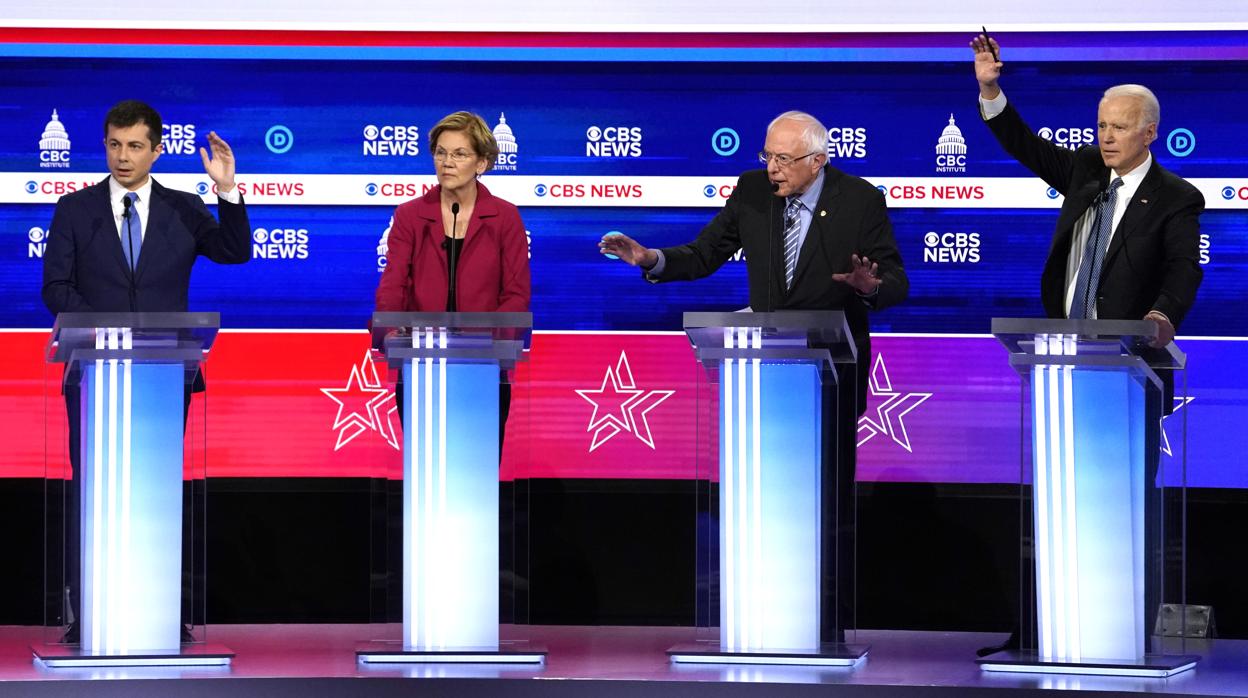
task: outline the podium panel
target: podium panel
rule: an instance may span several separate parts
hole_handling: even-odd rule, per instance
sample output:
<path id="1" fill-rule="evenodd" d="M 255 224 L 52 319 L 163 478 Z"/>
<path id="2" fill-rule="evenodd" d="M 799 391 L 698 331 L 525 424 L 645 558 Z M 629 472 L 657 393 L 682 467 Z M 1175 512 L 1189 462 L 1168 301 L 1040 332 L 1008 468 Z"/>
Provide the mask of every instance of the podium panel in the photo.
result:
<path id="1" fill-rule="evenodd" d="M 381 348 L 388 363 L 398 370 L 397 397 L 402 406 L 403 439 L 401 497 L 401 550 L 389 557 L 402 566 L 396 571 L 401 588 L 401 641 L 374 641 L 358 649 L 357 659 L 365 664 L 403 662 L 544 662 L 545 651 L 500 636 L 500 560 L 515 560 L 515 551 L 501 551 L 500 466 L 503 409 L 508 371 L 527 356 L 532 316 L 527 313 L 376 313 L 373 319 L 374 346 Z M 391 518 L 389 508 L 376 516 Z"/>
<path id="2" fill-rule="evenodd" d="M 220 323 L 216 313 L 68 313 L 59 315 L 48 344 L 49 377 L 56 376 L 64 400 L 48 399 L 49 433 L 58 433 L 57 425 L 69 420 L 69 442 L 48 444 L 46 489 L 48 550 L 45 568 L 50 593 L 44 610 L 49 633 L 44 644 L 33 648 L 38 659 L 48 666 L 119 664 L 228 664 L 231 654 L 225 647 L 206 651 L 203 629 L 205 587 L 203 545 L 205 455 L 202 364 Z"/>
<path id="3" fill-rule="evenodd" d="M 979 660 L 984 670 L 1121 674 L 1161 677 L 1192 668 L 1197 658 L 1183 652 L 1182 640 L 1152 637 L 1159 604 L 1184 599 L 1182 512 L 1184 468 L 1160 451 L 1164 426 L 1181 439 L 1182 424 L 1164 425 L 1165 406 L 1181 398 L 1185 358 L 1174 344 L 1160 351 L 1147 346 L 1157 329 L 1152 322 L 1025 320 L 995 319 L 993 329 L 1023 381 L 1025 428 L 1030 434 L 1020 468 L 1020 500 L 1024 505 L 1024 537 L 1021 548 L 1020 649 Z"/>
<path id="4" fill-rule="evenodd" d="M 698 565 L 700 570 L 698 623 L 713 632 L 701 642 L 668 650 L 673 662 L 764 663 L 855 665 L 865 657 L 866 647 L 845 644 L 845 632 L 852 629 L 852 489 L 845 492 L 838 468 L 838 430 L 834 427 L 842 397 L 837 370 L 854 370 L 855 348 L 841 312 L 783 312 L 779 313 L 686 313 L 684 326 L 704 371 L 705 384 L 699 386 L 699 519 Z"/>

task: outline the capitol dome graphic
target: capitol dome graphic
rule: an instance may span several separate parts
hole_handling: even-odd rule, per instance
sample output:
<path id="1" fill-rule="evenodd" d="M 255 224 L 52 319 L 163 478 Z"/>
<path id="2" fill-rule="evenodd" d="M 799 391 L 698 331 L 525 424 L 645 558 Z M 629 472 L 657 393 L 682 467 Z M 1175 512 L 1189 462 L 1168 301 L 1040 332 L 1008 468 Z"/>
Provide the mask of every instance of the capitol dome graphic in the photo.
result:
<path id="1" fill-rule="evenodd" d="M 493 128 L 493 134 L 497 142 L 500 153 L 514 153 L 518 152 L 518 145 L 511 127 L 507 125 L 504 113 L 500 113 L 500 118 L 499 123 Z"/>
<path id="2" fill-rule="evenodd" d="M 936 148 L 936 155 L 965 155 L 967 152 L 967 147 L 961 131 L 956 125 L 953 114 L 951 112 L 948 124 L 944 129 L 938 141 Z"/>
<path id="3" fill-rule="evenodd" d="M 40 150 L 68 150 L 72 147 L 68 134 L 60 120 L 57 110 L 53 109 L 51 119 L 46 125 L 39 144 Z"/>

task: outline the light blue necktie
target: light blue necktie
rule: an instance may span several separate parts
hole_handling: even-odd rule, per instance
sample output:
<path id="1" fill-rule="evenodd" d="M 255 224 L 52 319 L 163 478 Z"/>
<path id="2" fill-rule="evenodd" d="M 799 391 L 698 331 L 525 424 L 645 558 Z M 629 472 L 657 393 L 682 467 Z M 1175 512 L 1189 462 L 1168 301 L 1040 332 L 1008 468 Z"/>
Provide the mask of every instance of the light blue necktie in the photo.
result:
<path id="1" fill-rule="evenodd" d="M 792 287 L 799 251 L 799 245 L 801 222 L 799 213 L 803 204 L 799 198 L 795 197 L 790 199 L 786 206 L 784 214 L 784 246 L 785 276 L 786 290 Z"/>
<path id="2" fill-rule="evenodd" d="M 1089 236 L 1085 247 L 1076 281 L 1075 293 L 1070 307 L 1069 318 L 1074 319 L 1091 318 L 1095 305 L 1103 263 L 1112 231 L 1117 189 L 1123 184 L 1122 178 L 1115 178 L 1103 196 L 1097 210 L 1092 232 Z"/>
<path id="3" fill-rule="evenodd" d="M 136 192 L 128 192 L 124 197 L 130 200 L 129 215 L 123 218 L 123 229 L 125 236 L 123 243 L 123 251 L 132 271 L 136 269 L 142 243 L 141 222 L 136 203 L 138 198 Z"/>

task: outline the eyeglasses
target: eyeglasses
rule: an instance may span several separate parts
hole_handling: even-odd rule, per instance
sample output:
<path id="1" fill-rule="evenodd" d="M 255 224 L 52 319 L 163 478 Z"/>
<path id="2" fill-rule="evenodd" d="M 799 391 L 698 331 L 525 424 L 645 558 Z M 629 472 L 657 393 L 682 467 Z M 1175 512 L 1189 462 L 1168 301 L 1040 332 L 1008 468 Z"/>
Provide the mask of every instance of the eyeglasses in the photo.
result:
<path id="1" fill-rule="evenodd" d="M 463 149 L 459 149 L 449 152 L 444 149 L 439 147 L 435 151 L 433 155 L 435 161 L 444 161 L 449 158 L 453 163 L 462 164 L 475 157 L 476 153 Z"/>
<path id="2" fill-rule="evenodd" d="M 786 168 L 803 159 L 818 154 L 818 151 L 814 151 L 805 155 L 794 157 L 784 154 L 774 154 L 763 151 L 758 153 L 758 157 L 761 163 L 767 165 L 770 161 L 774 159 L 777 165 L 782 168 Z"/>

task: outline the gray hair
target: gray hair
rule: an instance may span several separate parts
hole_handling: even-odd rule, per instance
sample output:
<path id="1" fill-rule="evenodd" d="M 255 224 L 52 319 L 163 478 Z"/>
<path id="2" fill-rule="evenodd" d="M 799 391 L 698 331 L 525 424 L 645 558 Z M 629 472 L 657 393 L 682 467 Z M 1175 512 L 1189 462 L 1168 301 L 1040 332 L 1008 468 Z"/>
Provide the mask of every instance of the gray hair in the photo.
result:
<path id="1" fill-rule="evenodd" d="M 1121 84 L 1110 87 L 1104 92 L 1101 102 L 1118 97 L 1131 97 L 1139 100 L 1141 108 L 1141 126 L 1146 126 L 1151 123 L 1159 125 L 1160 117 L 1160 107 L 1158 99 L 1153 92 L 1143 85 L 1135 84 Z"/>
<path id="2" fill-rule="evenodd" d="M 815 152 L 827 155 L 828 131 L 819 120 L 810 114 L 799 111 L 788 111 L 781 114 L 771 121 L 767 128 L 767 134 L 781 121 L 795 121 L 803 125 L 803 139 L 808 152 Z"/>

